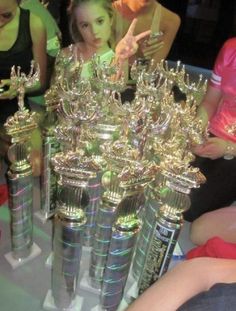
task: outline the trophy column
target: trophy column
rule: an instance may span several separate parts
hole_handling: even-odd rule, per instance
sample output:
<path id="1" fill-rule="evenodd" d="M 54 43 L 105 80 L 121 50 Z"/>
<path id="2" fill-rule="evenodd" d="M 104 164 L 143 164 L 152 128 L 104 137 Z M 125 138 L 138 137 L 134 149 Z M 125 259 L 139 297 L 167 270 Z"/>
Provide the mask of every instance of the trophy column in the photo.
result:
<path id="1" fill-rule="evenodd" d="M 54 229 L 53 246 L 54 256 L 52 268 L 52 294 L 55 305 L 59 310 L 71 310 L 71 308 L 76 307 L 76 299 L 79 271 L 83 240 L 83 231 L 86 220 L 84 212 L 78 208 L 71 209 L 60 207 L 54 217 Z"/>
<path id="2" fill-rule="evenodd" d="M 140 194 L 142 194 L 142 189 L 140 189 L 140 193 L 135 194 L 135 191 L 132 193 L 124 195 L 124 197 L 117 207 L 117 212 L 116 219 L 112 228 L 112 234 L 103 280 L 101 295 L 101 305 L 104 310 L 116 311 L 122 299 L 124 290 L 128 276 L 134 248 L 138 232 L 141 224 L 137 216 L 137 212 L 140 206 Z"/>
<path id="3" fill-rule="evenodd" d="M 33 242 L 33 223 L 32 219 L 33 201 L 33 179 L 31 166 L 27 159 L 27 153 L 26 148 L 23 143 L 19 143 L 10 147 L 9 153 L 14 151 L 16 158 L 14 164 L 10 168 L 7 174 L 8 183 L 9 187 L 9 206 L 11 218 L 11 234 L 12 254 L 14 259 L 19 260 L 26 258 L 30 255 Z"/>
<path id="4" fill-rule="evenodd" d="M 57 119 L 54 111 L 48 111 L 46 119 L 48 122 L 43 131 L 43 167 L 41 179 L 41 207 L 40 211 L 35 214 L 44 220 L 44 221 L 51 217 L 55 212 L 56 205 L 57 187 L 57 177 L 53 170 L 51 166 L 51 159 L 54 155 L 60 151 L 60 145 L 55 136 L 54 131 L 57 121 Z"/>

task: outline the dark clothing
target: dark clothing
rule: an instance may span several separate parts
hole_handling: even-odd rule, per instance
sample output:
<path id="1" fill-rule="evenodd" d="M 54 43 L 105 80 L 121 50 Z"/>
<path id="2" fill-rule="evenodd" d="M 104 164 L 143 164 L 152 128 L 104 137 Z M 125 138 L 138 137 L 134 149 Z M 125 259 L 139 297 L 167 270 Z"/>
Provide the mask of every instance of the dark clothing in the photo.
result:
<path id="1" fill-rule="evenodd" d="M 177 311 L 235 311 L 236 307 L 236 283 L 226 284 L 220 283 L 215 285 L 208 291 L 199 294 L 189 300 L 180 307 Z"/>
<path id="2" fill-rule="evenodd" d="M 20 66 L 22 72 L 28 74 L 30 69 L 31 60 L 33 60 L 32 43 L 31 35 L 30 30 L 30 11 L 20 8 L 20 14 L 18 35 L 16 40 L 12 47 L 6 51 L 0 51 L 0 79 L 9 79 L 11 71 L 12 66 Z M 12 115 L 18 110 L 17 99 L 15 98 L 11 100 L 0 100 L 0 125 L 4 124 L 8 116 Z"/>
<path id="3" fill-rule="evenodd" d="M 218 209 L 227 206 L 231 205 L 236 199 L 236 158 L 230 160 L 226 160 L 223 158 L 213 160 L 206 158 L 197 157 L 193 164 L 193 166 L 199 167 L 201 172 L 205 175 L 207 182 L 196 189 L 192 189 L 190 194 L 191 204 L 190 209 L 185 212 L 184 215 L 185 220 L 189 221 L 193 221 L 204 213 Z"/>

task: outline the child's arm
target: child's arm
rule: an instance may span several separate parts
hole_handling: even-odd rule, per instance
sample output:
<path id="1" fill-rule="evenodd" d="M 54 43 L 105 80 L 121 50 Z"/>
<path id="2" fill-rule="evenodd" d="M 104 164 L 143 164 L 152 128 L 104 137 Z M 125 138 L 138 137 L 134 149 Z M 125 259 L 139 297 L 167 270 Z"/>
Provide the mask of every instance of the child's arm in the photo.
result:
<path id="1" fill-rule="evenodd" d="M 194 296 L 202 292 L 210 289 L 214 285 L 218 283 L 232 283 L 236 282 L 236 261 L 234 260 L 215 258 L 195 258 L 179 264 L 165 274 L 154 284 L 141 295 L 126 311 L 170 311 L 177 310 L 181 305 Z"/>

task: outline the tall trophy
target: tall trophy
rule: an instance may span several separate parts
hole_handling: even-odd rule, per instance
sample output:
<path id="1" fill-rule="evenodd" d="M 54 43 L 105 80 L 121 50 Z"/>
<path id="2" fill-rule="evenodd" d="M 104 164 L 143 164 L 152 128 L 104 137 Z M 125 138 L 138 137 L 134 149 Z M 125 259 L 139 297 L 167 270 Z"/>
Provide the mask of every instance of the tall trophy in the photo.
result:
<path id="1" fill-rule="evenodd" d="M 11 84 L 18 92 L 18 103 L 19 109 L 13 116 L 9 117 L 4 125 L 7 133 L 11 138 L 12 145 L 9 148 L 8 153 L 8 157 L 11 164 L 7 173 L 7 177 L 9 188 L 9 205 L 11 220 L 11 238 L 12 252 L 5 255 L 10 264 L 14 268 L 37 256 L 41 251 L 37 245 L 33 241 L 33 220 L 32 216 L 33 210 L 33 181 L 32 168 L 29 161 L 30 151 L 30 141 L 32 132 L 37 128 L 37 126 L 34 113 L 30 113 L 28 109 L 25 108 L 24 103 L 25 88 L 32 88 L 39 80 L 39 68 L 32 62 L 30 71 L 28 75 L 22 73 L 20 67 L 13 67 L 11 73 Z"/>

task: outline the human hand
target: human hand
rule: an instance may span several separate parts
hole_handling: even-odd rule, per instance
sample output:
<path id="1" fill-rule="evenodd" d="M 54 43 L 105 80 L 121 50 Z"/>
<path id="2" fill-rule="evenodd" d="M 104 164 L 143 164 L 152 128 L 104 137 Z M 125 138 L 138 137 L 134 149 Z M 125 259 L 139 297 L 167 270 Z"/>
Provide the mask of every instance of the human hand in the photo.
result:
<path id="1" fill-rule="evenodd" d="M 6 80 L 1 80 L 0 83 L 0 89 L 4 91 L 0 92 L 0 100 L 11 99 L 12 99 L 17 96 L 17 92 L 11 85 L 11 81 L 8 79 L 4 79 Z"/>
<path id="2" fill-rule="evenodd" d="M 203 157 L 212 159 L 216 159 L 224 156 L 227 145 L 227 141 L 217 137 L 210 137 L 212 138 L 208 138 L 208 139 L 204 144 L 195 146 L 193 149 L 193 152 L 197 155 Z"/>
<path id="3" fill-rule="evenodd" d="M 140 48 L 146 60 L 147 59 L 151 59 L 153 55 L 154 54 L 158 51 L 164 46 L 164 42 L 162 41 L 162 37 L 163 33 L 161 32 L 156 34 L 151 34 L 149 39 L 147 39 L 141 44 Z"/>
<path id="4" fill-rule="evenodd" d="M 138 41 L 147 36 L 152 32 L 149 30 L 141 33 L 135 36 L 134 33 L 135 28 L 137 23 L 137 18 L 135 18 L 132 22 L 126 34 L 117 45 L 115 50 L 117 62 L 123 62 L 136 53 L 138 49 Z"/>

